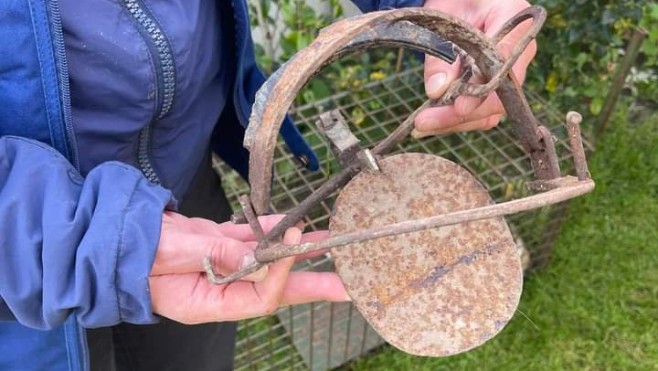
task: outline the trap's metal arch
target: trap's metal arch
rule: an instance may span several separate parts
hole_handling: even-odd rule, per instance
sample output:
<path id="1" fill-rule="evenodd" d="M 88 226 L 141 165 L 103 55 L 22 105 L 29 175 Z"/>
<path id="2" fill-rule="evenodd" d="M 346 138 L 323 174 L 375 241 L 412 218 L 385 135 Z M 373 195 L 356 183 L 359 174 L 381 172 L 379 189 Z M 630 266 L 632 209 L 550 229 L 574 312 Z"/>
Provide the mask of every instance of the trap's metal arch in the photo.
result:
<path id="1" fill-rule="evenodd" d="M 295 105 L 290 113 L 312 147 L 320 156 L 320 171 L 308 172 L 288 150 L 280 137 L 275 152 L 273 187 L 270 208 L 273 213 L 283 213 L 297 205 L 325 183 L 327 179 L 339 169 L 337 162 L 330 154 L 329 144 L 315 126 L 321 112 L 337 108 L 353 124 L 353 130 L 364 146 L 377 143 L 388 135 L 425 100 L 422 66 L 411 53 L 405 53 L 401 69 L 386 71 L 387 77 L 301 105 Z M 288 369 L 321 371 L 334 368 L 358 357 L 364 356 L 384 343 L 351 303 L 333 303 L 322 302 L 281 308 L 271 316 L 240 321 L 235 358 L 235 370 L 275 370 Z M 426 137 L 421 140 L 408 138 L 395 147 L 391 153 L 433 153 L 458 163 L 477 177 L 497 203 L 522 197 L 528 193 L 525 184 L 534 177 L 529 158 L 515 140 L 510 126 L 503 122 L 493 130 Z M 553 246 L 565 224 L 569 201 L 504 217 L 512 230 L 526 275 L 550 264 Z M 529 102 L 538 120 L 549 129 L 554 138 L 560 166 L 566 172 L 573 171 L 573 161 L 564 124 L 564 115 L 534 93 L 527 92 Z M 239 209 L 238 197 L 249 192 L 247 183 L 217 159 L 214 166 L 221 175 L 226 193 L 234 208 Z M 327 229 L 329 216 L 334 204 L 334 195 L 311 210 L 304 219 L 307 228 L 312 230 Z M 327 271 L 335 269 L 328 253 L 316 258 L 297 263 L 295 270 Z M 587 153 L 594 149 L 588 141 L 586 131 L 583 140 Z M 527 321 L 516 313 L 517 321 Z"/>
<path id="2" fill-rule="evenodd" d="M 240 199 L 244 218 L 253 228 L 260 242 L 256 253 L 257 263 L 250 268 L 222 278 L 215 277 L 209 264 L 207 268 L 210 278 L 216 283 L 230 282 L 258 269 L 264 264 L 283 257 L 326 248 L 337 248 L 391 236 L 446 226 L 468 223 L 532 209 L 566 200 L 591 191 L 595 185 L 588 174 L 579 128 L 580 116 L 572 112 L 566 119 L 577 176 L 561 176 L 552 136 L 548 130 L 538 124 L 511 71 L 512 65 L 539 30 L 545 18 L 543 8 L 532 7 L 513 18 L 490 40 L 460 20 L 438 12 L 419 9 L 409 9 L 376 13 L 339 22 L 324 30 L 313 44 L 299 53 L 272 77 L 259 92 L 245 140 L 245 145 L 250 151 L 250 173 L 251 195 Z M 297 223 L 311 208 L 366 169 L 377 169 L 377 157 L 384 154 L 412 132 L 414 115 L 426 106 L 450 104 L 459 95 L 483 96 L 495 90 L 502 102 L 510 119 L 518 141 L 529 155 L 537 180 L 531 184 L 534 189 L 542 192 L 520 199 L 497 204 L 480 204 L 467 209 L 446 210 L 438 215 L 427 215 L 423 217 L 336 235 L 323 242 L 286 246 L 277 243 L 283 231 Z M 349 136 L 349 129 L 340 123 L 341 118 L 326 116 L 320 123 L 333 145 L 344 169 L 290 212 L 266 237 L 255 217 L 268 211 L 274 149 L 280 124 L 298 90 L 325 64 L 354 50 L 378 45 L 380 39 L 383 44 L 404 46 L 449 59 L 444 43 L 435 34 L 453 42 L 466 67 L 462 75 L 439 100 L 427 102 L 406 120 L 388 137 L 370 151 L 353 142 L 346 145 L 340 141 Z M 451 354 L 469 349 L 487 339 L 502 326 L 496 325 L 495 329 L 472 336 L 461 347 L 424 350 L 413 350 L 410 346 L 418 341 L 410 338 L 396 344 L 405 350 L 418 354 L 432 355 Z M 533 23 L 507 60 L 498 57 L 495 46 L 512 29 L 530 18 Z M 480 73 L 489 81 L 483 85 L 468 82 L 474 73 Z M 507 316 L 499 321 L 506 322 L 516 306 L 506 306 Z M 333 137 L 329 132 L 337 127 L 340 134 Z M 366 309 L 357 299 L 357 305 L 362 312 Z M 370 322 L 376 314 L 370 313 Z"/>

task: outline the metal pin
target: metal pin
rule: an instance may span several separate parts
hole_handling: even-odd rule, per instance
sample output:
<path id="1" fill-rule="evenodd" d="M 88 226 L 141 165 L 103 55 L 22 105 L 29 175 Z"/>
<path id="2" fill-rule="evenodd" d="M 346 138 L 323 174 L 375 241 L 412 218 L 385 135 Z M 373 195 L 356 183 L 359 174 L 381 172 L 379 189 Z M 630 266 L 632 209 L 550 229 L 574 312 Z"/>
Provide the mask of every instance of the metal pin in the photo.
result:
<path id="1" fill-rule="evenodd" d="M 225 276 L 217 275 L 214 269 L 212 262 L 211 257 L 205 257 L 203 262 L 205 271 L 207 275 L 208 280 L 213 284 L 218 285 L 230 283 L 235 281 L 257 271 L 262 268 L 265 264 L 260 263 L 256 262 L 247 267 L 240 270 L 232 274 Z"/>
<path id="2" fill-rule="evenodd" d="M 566 125 L 569 136 L 569 140 L 573 157 L 576 172 L 579 180 L 585 180 L 591 177 L 589 172 L 581 135 L 580 124 L 582 121 L 582 116 L 577 112 L 571 111 L 567 113 L 566 120 Z"/>
<path id="3" fill-rule="evenodd" d="M 357 156 L 363 169 L 368 169 L 374 171 L 379 171 L 381 170 L 377 162 L 375 157 L 369 149 L 365 149 L 357 153 Z"/>
<path id="4" fill-rule="evenodd" d="M 254 235 L 259 242 L 265 240 L 265 235 L 249 198 L 247 195 L 243 195 L 238 198 L 238 200 L 243 210 L 242 211 L 254 234 Z"/>

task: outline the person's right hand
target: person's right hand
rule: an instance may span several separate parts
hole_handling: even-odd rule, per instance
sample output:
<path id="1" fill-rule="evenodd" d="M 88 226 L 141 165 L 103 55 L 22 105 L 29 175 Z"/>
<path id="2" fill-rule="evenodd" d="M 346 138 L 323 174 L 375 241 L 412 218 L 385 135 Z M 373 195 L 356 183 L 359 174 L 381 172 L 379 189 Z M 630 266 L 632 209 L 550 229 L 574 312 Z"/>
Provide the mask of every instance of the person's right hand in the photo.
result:
<path id="1" fill-rule="evenodd" d="M 428 108 L 419 113 L 415 120 L 415 129 L 414 136 L 418 138 L 426 136 L 476 130 L 490 130 L 499 123 L 505 113 L 505 109 L 494 91 L 485 98 L 459 96 L 452 105 Z M 490 1 L 486 0 L 425 0 L 424 4 L 425 8 L 438 10 L 462 19 L 483 32 L 486 36 L 491 37 L 512 17 L 531 5 L 525 0 Z M 461 63 L 459 59 L 451 65 L 435 57 L 428 56 L 425 60 L 425 88 L 428 98 L 437 99 L 443 95 L 453 81 L 458 78 L 461 71 Z M 501 57 L 508 58 L 519 41 L 530 26 L 531 21 L 524 21 L 512 31 L 496 45 Z M 523 83 L 527 68 L 538 50 L 534 40 L 526 48 L 512 68 L 514 74 L 519 83 Z M 482 83 L 476 76 L 475 82 Z"/>
<path id="2" fill-rule="evenodd" d="M 253 251 L 257 244 L 249 226 L 230 223 L 217 224 L 208 220 L 196 218 L 188 218 L 172 212 L 165 212 L 160 241 L 151 273 L 150 288 L 153 312 L 179 322 L 189 324 L 237 320 L 267 315 L 272 313 L 282 306 L 299 304 L 322 300 L 333 301 L 348 301 L 349 297 L 339 277 L 334 273 L 300 272 L 289 272 L 295 261 L 294 257 L 283 259 L 240 280 L 226 285 L 215 285 L 208 281 L 203 265 L 204 257 L 210 256 L 216 271 L 224 275 L 232 273 L 254 262 Z M 293 244 L 326 238 L 326 232 L 313 232 L 303 236 L 299 228 L 290 228 L 285 235 L 282 243 Z M 281 218 L 281 214 L 258 218 L 266 234 Z"/>

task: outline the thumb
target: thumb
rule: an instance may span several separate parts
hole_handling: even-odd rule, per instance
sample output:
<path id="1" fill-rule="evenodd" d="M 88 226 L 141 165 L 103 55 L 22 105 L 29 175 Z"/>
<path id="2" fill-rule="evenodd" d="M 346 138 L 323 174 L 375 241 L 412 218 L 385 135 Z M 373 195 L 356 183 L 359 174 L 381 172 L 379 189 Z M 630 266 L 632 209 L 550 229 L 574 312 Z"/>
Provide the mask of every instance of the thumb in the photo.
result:
<path id="1" fill-rule="evenodd" d="M 458 78 L 461 64 L 460 58 L 458 58 L 452 65 L 444 61 L 439 58 L 427 55 L 425 61 L 425 69 L 424 74 L 425 90 L 428 97 L 432 99 L 437 99 L 442 96 L 453 81 Z"/>
<path id="2" fill-rule="evenodd" d="M 256 263 L 254 252 L 256 246 L 256 242 L 244 242 L 224 237 L 215 240 L 215 244 L 208 255 L 203 258 L 209 257 L 215 273 L 225 276 L 250 267 Z M 255 272 L 241 278 L 241 280 L 257 282 L 264 280 L 268 273 L 268 266 L 266 265 Z"/>
<path id="3" fill-rule="evenodd" d="M 190 224 L 196 222 L 191 219 L 179 219 L 164 217 L 160 238 L 151 272 L 151 276 L 167 274 L 197 273 L 205 271 L 203 262 L 206 257 L 210 257 L 214 270 L 219 274 L 226 275 L 237 271 L 254 263 L 255 259 L 253 252 L 256 246 L 256 242 L 245 242 L 219 235 L 200 232 L 195 231 Z M 267 271 L 259 271 L 249 276 L 257 275 L 251 279 L 265 278 Z"/>

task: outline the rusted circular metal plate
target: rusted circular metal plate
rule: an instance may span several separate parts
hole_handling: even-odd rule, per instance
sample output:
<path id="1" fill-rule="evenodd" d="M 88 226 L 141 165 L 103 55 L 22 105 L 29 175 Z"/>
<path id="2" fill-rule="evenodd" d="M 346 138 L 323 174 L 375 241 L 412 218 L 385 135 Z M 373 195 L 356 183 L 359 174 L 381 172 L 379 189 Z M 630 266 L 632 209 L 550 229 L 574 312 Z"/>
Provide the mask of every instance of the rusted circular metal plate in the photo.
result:
<path id="1" fill-rule="evenodd" d="M 377 332 L 391 344 L 410 354 L 429 356 L 446 356 L 466 351 L 482 344 L 501 330 L 514 314 L 521 296 L 523 277 L 520 261 L 509 229 L 503 218 L 495 218 L 378 239 L 333 249 L 336 268 L 356 306 Z M 330 232 L 335 235 L 492 204 L 492 200 L 481 184 L 465 169 L 443 158 L 427 154 L 407 153 L 380 160 L 381 172 L 365 171 L 354 178 L 339 195 L 330 224 Z"/>

